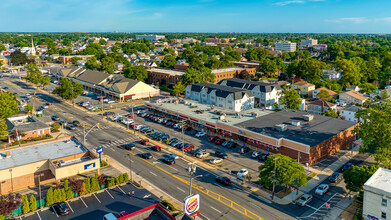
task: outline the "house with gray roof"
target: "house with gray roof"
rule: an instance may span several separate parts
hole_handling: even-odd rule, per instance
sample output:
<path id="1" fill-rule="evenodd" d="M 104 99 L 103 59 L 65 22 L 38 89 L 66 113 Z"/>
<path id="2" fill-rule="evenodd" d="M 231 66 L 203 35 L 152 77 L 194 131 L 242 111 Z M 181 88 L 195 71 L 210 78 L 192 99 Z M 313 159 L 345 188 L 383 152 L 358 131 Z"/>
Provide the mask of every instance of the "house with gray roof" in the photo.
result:
<path id="1" fill-rule="evenodd" d="M 219 107 L 237 112 L 254 108 L 254 95 L 250 91 L 243 89 L 236 88 L 232 87 L 209 83 L 200 83 L 187 86 L 185 90 L 185 94 L 186 98 L 200 102 L 200 103 L 214 105 Z"/>
<path id="2" fill-rule="evenodd" d="M 241 79 L 235 78 L 225 79 L 217 83 L 224 86 L 236 88 L 243 89 L 250 91 L 254 96 L 254 100 L 255 100 L 254 104 L 256 107 L 260 107 L 264 108 L 271 109 L 274 103 L 279 103 L 281 96 L 282 88 L 276 83 L 270 83 L 255 81 Z"/>
<path id="3" fill-rule="evenodd" d="M 364 107 L 354 105 L 350 105 L 341 110 L 341 117 L 348 121 L 357 122 L 359 121 L 355 118 L 355 114 L 360 110 L 365 109 Z"/>
<path id="4" fill-rule="evenodd" d="M 32 139 L 34 138 L 46 136 L 51 134 L 50 127 L 49 125 L 44 123 L 40 121 L 35 117 L 31 115 L 22 115 L 24 116 L 19 116 L 13 117 L 6 119 L 7 130 L 8 134 L 8 143 L 11 144 L 17 141 L 22 140 Z"/>

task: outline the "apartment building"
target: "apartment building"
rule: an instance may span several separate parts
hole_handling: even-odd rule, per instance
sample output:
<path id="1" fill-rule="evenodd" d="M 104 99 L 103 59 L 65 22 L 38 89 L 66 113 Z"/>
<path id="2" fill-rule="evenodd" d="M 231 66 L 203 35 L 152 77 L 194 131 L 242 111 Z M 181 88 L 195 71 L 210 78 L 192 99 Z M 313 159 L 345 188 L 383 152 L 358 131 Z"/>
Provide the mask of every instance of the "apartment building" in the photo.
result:
<path id="1" fill-rule="evenodd" d="M 296 50 L 296 43 L 293 43 L 289 41 L 277 41 L 275 44 L 276 51 L 282 51 L 291 52 L 295 52 Z"/>
<path id="2" fill-rule="evenodd" d="M 336 104 L 322 100 L 317 100 L 308 104 L 307 105 L 307 111 L 311 114 L 321 115 L 326 111 L 330 109 L 335 112 L 337 111 L 336 106 L 337 108 Z"/>
<path id="3" fill-rule="evenodd" d="M 297 82 L 293 84 L 293 88 L 297 90 L 298 90 L 299 95 L 300 94 L 307 95 L 311 95 L 312 93 L 315 89 L 315 85 L 312 84 L 305 81 L 299 81 L 301 82 Z"/>
<path id="4" fill-rule="evenodd" d="M 282 88 L 276 83 L 267 83 L 263 82 L 246 80 L 242 79 L 233 78 L 231 79 L 226 79 L 219 82 L 218 84 L 226 86 L 231 87 L 248 90 L 254 95 L 254 106 L 258 107 L 270 109 L 274 103 L 279 103 L 281 96 Z"/>
<path id="5" fill-rule="evenodd" d="M 364 185 L 363 213 L 363 218 L 367 220 L 387 220 L 391 219 L 391 170 L 383 168 L 379 168 L 367 181 Z"/>
<path id="6" fill-rule="evenodd" d="M 312 38 L 309 38 L 301 40 L 300 47 L 302 48 L 306 48 L 311 47 L 318 44 L 318 40 Z"/>
<path id="7" fill-rule="evenodd" d="M 205 104 L 213 105 L 229 110 L 236 112 L 247 110 L 254 108 L 254 95 L 250 92 L 248 90 L 235 88 L 226 86 L 209 83 L 200 83 L 187 86 L 185 90 L 185 94 L 186 98 L 192 100 Z"/>
<path id="8" fill-rule="evenodd" d="M 184 73 L 186 72 L 183 70 L 176 69 L 158 68 L 152 68 L 147 70 L 148 72 L 148 82 L 151 83 L 159 83 L 159 85 L 164 85 L 171 86 L 175 85 L 179 82 L 183 80 L 181 78 Z"/>
<path id="9" fill-rule="evenodd" d="M 138 40 L 139 39 L 146 39 L 150 41 L 157 41 L 161 39 L 163 39 L 166 37 L 163 35 L 136 35 L 136 39 Z"/>
<path id="10" fill-rule="evenodd" d="M 256 72 L 256 68 L 244 68 L 236 66 L 235 67 L 231 67 L 215 69 L 212 69 L 212 73 L 215 75 L 215 79 L 214 83 L 217 83 L 224 79 L 237 78 L 239 78 L 240 74 L 244 72 L 246 72 L 250 75 L 254 76 Z"/>
<path id="11" fill-rule="evenodd" d="M 354 104 L 356 103 L 363 104 L 368 98 L 364 96 L 360 93 L 356 91 L 352 90 L 348 91 L 347 91 L 340 94 L 339 97 L 340 102 L 342 102 L 348 104 Z"/>
<path id="12" fill-rule="evenodd" d="M 354 122 L 358 122 L 359 121 L 355 118 L 355 114 L 360 110 L 365 108 L 359 106 L 353 105 L 350 106 L 348 106 L 341 110 L 341 118 L 342 116 L 345 120 Z"/>

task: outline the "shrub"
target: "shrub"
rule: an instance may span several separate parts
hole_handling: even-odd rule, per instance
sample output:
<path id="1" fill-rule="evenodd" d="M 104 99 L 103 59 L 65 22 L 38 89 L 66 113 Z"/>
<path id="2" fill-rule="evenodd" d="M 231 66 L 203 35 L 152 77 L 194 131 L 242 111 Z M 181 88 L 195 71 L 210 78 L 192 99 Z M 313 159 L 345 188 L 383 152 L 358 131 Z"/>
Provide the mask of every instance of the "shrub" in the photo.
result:
<path id="1" fill-rule="evenodd" d="M 82 180 L 70 179 L 69 182 L 70 182 L 70 186 L 73 192 L 78 193 L 82 192 L 81 191 L 82 186 L 83 182 Z"/>
<path id="2" fill-rule="evenodd" d="M 53 196 L 54 194 L 53 198 L 54 196 L 54 203 L 60 203 L 61 201 L 61 193 L 60 189 L 56 188 L 54 191 Z"/>
<path id="3" fill-rule="evenodd" d="M 60 191 L 60 202 L 65 202 L 67 200 L 66 197 L 66 193 L 64 188 L 63 187 Z"/>
<path id="4" fill-rule="evenodd" d="M 80 195 L 85 195 L 86 193 L 86 186 L 85 182 L 83 182 L 81 188 Z"/>
<path id="5" fill-rule="evenodd" d="M 60 125 L 59 123 L 53 123 L 52 125 L 51 123 L 51 128 L 55 131 L 59 130 L 61 126 Z"/>
<path id="6" fill-rule="evenodd" d="M 33 211 L 37 210 L 37 201 L 34 195 L 32 194 L 30 198 L 30 210 Z"/>
<path id="7" fill-rule="evenodd" d="M 72 190 L 69 190 L 65 192 L 66 194 L 66 200 L 69 200 L 73 198 L 73 194 Z"/>
<path id="8" fill-rule="evenodd" d="M 114 185 L 116 185 L 120 184 L 120 180 L 118 175 L 116 178 L 115 176 L 115 181 Z"/>
<path id="9" fill-rule="evenodd" d="M 106 161 L 102 160 L 100 164 L 100 167 L 104 167 L 108 165 L 108 163 Z"/>
<path id="10" fill-rule="evenodd" d="M 124 179 L 122 174 L 121 173 L 118 177 L 118 180 L 120 184 L 124 182 Z M 118 183 L 117 182 L 117 184 L 118 184 Z"/>
<path id="11" fill-rule="evenodd" d="M 48 207 L 54 204 L 54 199 L 53 190 L 51 186 L 47 192 L 46 199 L 45 198 L 46 202 L 46 206 Z"/>
<path id="12" fill-rule="evenodd" d="M 22 208 L 23 214 L 25 214 L 29 212 L 30 210 L 29 202 L 28 199 L 27 195 L 23 195 L 21 196 L 22 202 Z"/>
<path id="13" fill-rule="evenodd" d="M 84 180 L 85 185 L 85 189 L 87 194 L 91 192 L 92 191 L 91 188 L 91 179 L 92 178 L 88 177 Z"/>
<path id="14" fill-rule="evenodd" d="M 176 209 L 171 203 L 166 200 L 162 200 L 162 202 L 161 202 L 163 206 L 168 208 L 168 209 L 172 211 L 176 211 Z"/>
<path id="15" fill-rule="evenodd" d="M 98 178 L 99 186 L 103 186 L 106 182 L 107 178 L 104 174 L 101 174 L 101 176 L 100 174 Z"/>
<path id="16" fill-rule="evenodd" d="M 67 178 L 64 182 L 64 189 L 65 191 L 69 191 L 70 189 L 69 182 Z"/>
<path id="17" fill-rule="evenodd" d="M 129 177 L 128 173 L 124 173 L 123 175 L 124 179 L 124 182 L 128 182 L 129 181 Z"/>

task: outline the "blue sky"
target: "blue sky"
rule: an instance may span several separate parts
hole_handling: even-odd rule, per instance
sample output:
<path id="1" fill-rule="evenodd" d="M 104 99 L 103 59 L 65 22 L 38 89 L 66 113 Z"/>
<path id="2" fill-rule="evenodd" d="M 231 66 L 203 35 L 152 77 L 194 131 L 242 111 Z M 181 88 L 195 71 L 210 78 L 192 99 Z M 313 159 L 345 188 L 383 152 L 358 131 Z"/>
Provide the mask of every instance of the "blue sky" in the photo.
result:
<path id="1" fill-rule="evenodd" d="M 0 20 L 0 32 L 43 32 L 86 31 L 109 32 L 116 30 L 123 32 L 220 32 L 301 33 L 391 33 L 391 0 L 235 0 L 181 0 L 83 0 L 0 0 L 1 5 Z"/>

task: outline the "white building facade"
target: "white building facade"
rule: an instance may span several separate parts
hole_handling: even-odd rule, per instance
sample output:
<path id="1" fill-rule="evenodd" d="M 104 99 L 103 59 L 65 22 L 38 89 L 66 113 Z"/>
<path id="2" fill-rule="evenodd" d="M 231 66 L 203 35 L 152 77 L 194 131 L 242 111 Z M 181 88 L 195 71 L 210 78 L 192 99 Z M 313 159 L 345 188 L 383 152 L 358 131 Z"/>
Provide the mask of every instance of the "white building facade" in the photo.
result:
<path id="1" fill-rule="evenodd" d="M 295 52 L 296 50 L 296 43 L 293 43 L 289 41 L 279 41 L 275 43 L 275 49 L 276 51 L 280 51 Z"/>
<path id="2" fill-rule="evenodd" d="M 166 37 L 162 35 L 136 35 L 136 39 L 146 39 L 150 41 L 157 41 L 161 39 L 163 39 Z"/>

